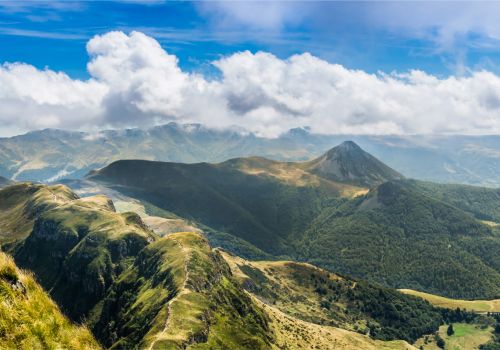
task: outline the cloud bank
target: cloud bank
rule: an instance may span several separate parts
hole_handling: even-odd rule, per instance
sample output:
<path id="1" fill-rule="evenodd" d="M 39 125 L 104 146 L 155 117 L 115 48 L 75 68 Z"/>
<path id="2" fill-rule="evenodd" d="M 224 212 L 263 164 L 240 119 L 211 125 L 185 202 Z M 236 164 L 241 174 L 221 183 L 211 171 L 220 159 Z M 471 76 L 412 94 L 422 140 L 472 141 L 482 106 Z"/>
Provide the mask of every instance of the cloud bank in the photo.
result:
<path id="1" fill-rule="evenodd" d="M 309 126 L 313 132 L 333 134 L 341 133 L 366 134 L 487 134 L 500 133 L 500 77 L 488 71 L 473 72 L 467 76 L 440 78 L 421 71 L 369 74 L 360 70 L 351 70 L 337 64 L 330 63 L 306 53 L 281 59 L 267 52 L 239 52 L 212 62 L 220 71 L 220 79 L 208 79 L 201 75 L 183 71 L 179 66 L 177 57 L 166 52 L 155 39 L 139 32 L 112 32 L 92 38 L 86 45 L 90 58 L 88 68 L 91 78 L 83 81 L 70 78 L 65 73 L 38 69 L 26 63 L 5 63 L 0 66 L 0 133 L 9 130 L 31 130 L 40 128 L 95 129 L 114 127 L 147 126 L 169 121 L 186 122 L 198 122 L 214 128 L 237 126 L 265 137 L 273 137 L 294 127 Z"/>

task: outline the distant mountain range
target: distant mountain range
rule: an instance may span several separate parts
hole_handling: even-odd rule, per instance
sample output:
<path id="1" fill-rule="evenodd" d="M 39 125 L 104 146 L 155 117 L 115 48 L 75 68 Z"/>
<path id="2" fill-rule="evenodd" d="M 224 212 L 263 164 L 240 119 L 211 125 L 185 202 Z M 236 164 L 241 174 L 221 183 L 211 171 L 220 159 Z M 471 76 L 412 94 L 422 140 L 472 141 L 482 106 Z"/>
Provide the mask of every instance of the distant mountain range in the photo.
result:
<path id="1" fill-rule="evenodd" d="M 242 239 L 268 255 L 309 262 L 329 270 L 365 279 L 395 288 L 410 288 L 451 297 L 470 298 L 496 298 L 500 296 L 500 265 L 497 257 L 500 250 L 500 237 L 496 230 L 500 219 L 499 190 L 460 185 L 442 185 L 405 179 L 397 172 L 364 151 L 353 142 L 344 142 L 313 161 L 301 162 L 280 162 L 258 157 L 238 158 L 215 164 L 206 163 L 188 164 L 134 160 L 118 161 L 90 174 L 86 179 L 98 182 L 115 190 L 212 229 Z M 252 259 L 252 253 L 246 255 L 238 244 L 224 247 Z"/>
<path id="2" fill-rule="evenodd" d="M 111 130 L 94 133 L 88 133 L 49 129 L 31 132 L 24 135 L 0 139 L 0 176 L 17 180 L 51 182 L 66 178 L 81 178 L 90 170 L 101 167 L 120 159 L 139 159 L 188 163 L 203 162 L 218 162 L 237 157 L 259 156 L 282 161 L 312 160 L 336 145 L 346 140 L 353 140 L 368 152 L 407 177 L 438 182 L 471 184 L 491 187 L 500 185 L 500 136 L 380 136 L 326 135 L 312 134 L 306 129 L 293 129 L 278 138 L 270 139 L 258 137 L 254 134 L 231 130 L 218 130 L 208 129 L 198 124 L 179 124 L 171 123 L 145 130 L 139 129 Z"/>

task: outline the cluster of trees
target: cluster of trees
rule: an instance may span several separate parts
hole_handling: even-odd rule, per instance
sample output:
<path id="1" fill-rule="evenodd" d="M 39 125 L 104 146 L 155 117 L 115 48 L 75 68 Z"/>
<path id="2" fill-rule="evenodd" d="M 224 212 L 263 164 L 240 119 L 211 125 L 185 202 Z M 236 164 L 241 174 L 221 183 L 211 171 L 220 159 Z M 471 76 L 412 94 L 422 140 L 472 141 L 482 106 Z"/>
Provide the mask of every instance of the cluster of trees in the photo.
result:
<path id="1" fill-rule="evenodd" d="M 399 292 L 362 281 L 356 281 L 345 279 L 336 281 L 313 275 L 313 284 L 315 291 L 321 298 L 321 306 L 326 309 L 332 309 L 332 312 L 336 312 L 335 303 L 340 303 L 346 305 L 350 316 L 354 319 L 363 319 L 367 320 L 369 335 L 374 338 L 384 340 L 403 339 L 413 343 L 423 335 L 435 332 L 443 321 L 441 312 L 430 304 L 422 299 L 403 294 Z"/>

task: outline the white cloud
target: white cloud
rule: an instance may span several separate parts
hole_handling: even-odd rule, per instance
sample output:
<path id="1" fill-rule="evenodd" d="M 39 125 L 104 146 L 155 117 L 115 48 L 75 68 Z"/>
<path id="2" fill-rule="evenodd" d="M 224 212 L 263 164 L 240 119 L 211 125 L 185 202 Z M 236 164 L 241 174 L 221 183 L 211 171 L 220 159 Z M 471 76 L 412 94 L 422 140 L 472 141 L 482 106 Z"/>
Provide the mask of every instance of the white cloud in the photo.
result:
<path id="1" fill-rule="evenodd" d="M 412 71 L 400 74 L 371 74 L 330 63 L 306 53 L 283 60 L 269 53 L 240 52 L 215 61 L 214 65 L 221 71 L 221 80 L 208 80 L 200 75 L 182 71 L 175 56 L 164 51 L 156 40 L 141 33 L 111 32 L 88 41 L 87 49 L 91 58 L 88 67 L 91 79 L 85 81 L 72 79 L 63 73 L 47 70 L 38 70 L 31 65 L 19 63 L 0 65 L 0 113 L 1 133 L 11 130 L 28 130 L 45 127 L 76 129 L 93 129 L 114 126 L 145 126 L 170 120 L 182 122 L 199 122 L 215 128 L 237 126 L 264 136 L 275 136 L 293 127 L 309 125 L 313 132 L 324 133 L 401 134 L 425 133 L 500 134 L 500 77 L 488 71 L 473 72 L 464 77 L 439 78 L 421 71 Z"/>

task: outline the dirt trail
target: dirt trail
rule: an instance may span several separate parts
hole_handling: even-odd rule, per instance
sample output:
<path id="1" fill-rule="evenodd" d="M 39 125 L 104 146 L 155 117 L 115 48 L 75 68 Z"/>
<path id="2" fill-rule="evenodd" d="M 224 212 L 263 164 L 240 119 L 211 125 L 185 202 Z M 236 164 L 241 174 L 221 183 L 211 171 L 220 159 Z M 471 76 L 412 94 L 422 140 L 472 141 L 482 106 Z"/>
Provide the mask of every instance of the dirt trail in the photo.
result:
<path id="1" fill-rule="evenodd" d="M 157 341 L 161 339 L 161 338 L 168 330 L 171 318 L 171 307 L 173 303 L 181 296 L 191 291 L 187 287 L 187 283 L 189 279 L 189 272 L 188 265 L 190 258 L 190 250 L 185 247 L 179 240 L 172 237 L 175 243 L 179 246 L 181 250 L 184 254 L 184 271 L 185 277 L 183 283 L 179 292 L 171 299 L 167 303 L 167 319 L 165 325 L 163 329 L 160 333 L 155 336 L 155 340 L 149 346 L 148 350 L 152 350 Z"/>

